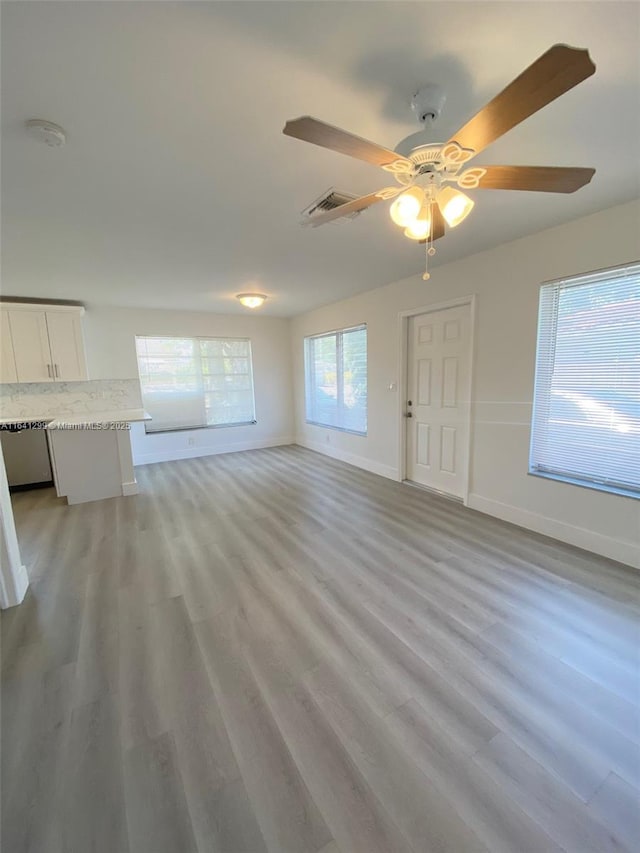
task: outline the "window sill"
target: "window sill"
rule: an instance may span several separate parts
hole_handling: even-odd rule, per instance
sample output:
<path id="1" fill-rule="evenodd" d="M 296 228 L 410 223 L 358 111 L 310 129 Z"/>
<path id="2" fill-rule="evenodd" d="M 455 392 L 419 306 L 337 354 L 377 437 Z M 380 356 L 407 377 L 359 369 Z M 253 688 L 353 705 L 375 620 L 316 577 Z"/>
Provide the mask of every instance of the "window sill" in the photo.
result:
<path id="1" fill-rule="evenodd" d="M 528 474 L 532 476 L 555 481 L 592 490 L 613 494 L 624 497 L 640 500 L 640 492 L 594 481 L 577 479 L 572 477 L 543 471 L 529 470 Z"/>
<path id="2" fill-rule="evenodd" d="M 200 425 L 192 426 L 185 426 L 163 429 L 150 429 L 145 423 L 145 434 L 149 435 L 185 432 L 197 430 L 221 429 L 257 425 L 257 420 L 251 420 L 253 421 L 225 424 Z"/>
<path id="3" fill-rule="evenodd" d="M 310 425 L 324 429 L 330 429 L 336 431 L 359 436 L 362 437 L 367 437 L 367 431 L 363 432 L 333 425 L 331 425 L 313 421 L 306 419 L 305 422 L 306 424 Z"/>

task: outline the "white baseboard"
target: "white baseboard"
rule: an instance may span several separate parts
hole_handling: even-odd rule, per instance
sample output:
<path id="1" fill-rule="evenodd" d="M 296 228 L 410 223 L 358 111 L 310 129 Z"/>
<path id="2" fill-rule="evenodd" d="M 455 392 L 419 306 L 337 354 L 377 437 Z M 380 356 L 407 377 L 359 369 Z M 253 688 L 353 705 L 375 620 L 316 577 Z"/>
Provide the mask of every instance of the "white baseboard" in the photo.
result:
<path id="1" fill-rule="evenodd" d="M 139 488 L 136 480 L 133 481 L 122 483 L 122 495 L 125 496 L 135 495 L 139 493 Z"/>
<path id="2" fill-rule="evenodd" d="M 568 543 L 592 552 L 640 569 L 640 544 L 616 539 L 542 515 L 475 494 L 470 494 L 467 505 L 471 508 L 531 530 Z"/>
<path id="3" fill-rule="evenodd" d="M 292 437 L 285 437 L 256 441 L 241 442 L 214 447 L 208 446 L 194 447 L 145 453 L 139 453 L 134 450 L 134 466 L 170 461 L 214 455 L 286 445 L 295 443 Z"/>
<path id="4" fill-rule="evenodd" d="M 313 442 L 307 441 L 301 438 L 297 438 L 295 443 L 300 446 L 347 463 L 395 481 L 399 481 L 399 475 L 397 469 L 391 466 L 387 466 L 360 456 L 338 449 L 330 445 L 326 445 L 319 442 Z"/>

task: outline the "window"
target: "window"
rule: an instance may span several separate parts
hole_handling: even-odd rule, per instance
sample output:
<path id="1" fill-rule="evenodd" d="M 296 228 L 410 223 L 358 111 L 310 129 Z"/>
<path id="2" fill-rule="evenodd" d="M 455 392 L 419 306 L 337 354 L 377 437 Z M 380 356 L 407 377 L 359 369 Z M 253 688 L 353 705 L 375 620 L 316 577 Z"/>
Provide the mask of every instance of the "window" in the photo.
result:
<path id="1" fill-rule="evenodd" d="M 305 338 L 305 367 L 306 421 L 311 423 L 366 435 L 367 429 L 367 332 L 365 325 Z"/>
<path id="2" fill-rule="evenodd" d="M 146 432 L 154 432 L 255 423 L 255 411 L 250 340 L 244 339 L 171 337 L 136 337 L 136 343 L 143 404 L 153 419 L 146 427 Z"/>
<path id="3" fill-rule="evenodd" d="M 628 266 L 554 282 L 541 287 L 530 463 L 530 472 L 595 488 L 640 497 L 640 263 Z"/>

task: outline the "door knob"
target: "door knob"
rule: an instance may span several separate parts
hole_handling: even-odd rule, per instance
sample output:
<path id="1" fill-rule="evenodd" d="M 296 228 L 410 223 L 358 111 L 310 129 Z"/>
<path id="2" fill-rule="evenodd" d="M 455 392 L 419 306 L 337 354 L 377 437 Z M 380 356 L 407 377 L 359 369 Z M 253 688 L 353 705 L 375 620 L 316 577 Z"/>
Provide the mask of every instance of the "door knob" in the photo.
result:
<path id="1" fill-rule="evenodd" d="M 408 411 L 410 412 L 407 412 L 405 416 L 408 418 L 412 418 L 412 412 Z"/>
<path id="2" fill-rule="evenodd" d="M 410 399 L 407 403 L 408 406 L 412 406 L 412 402 Z"/>

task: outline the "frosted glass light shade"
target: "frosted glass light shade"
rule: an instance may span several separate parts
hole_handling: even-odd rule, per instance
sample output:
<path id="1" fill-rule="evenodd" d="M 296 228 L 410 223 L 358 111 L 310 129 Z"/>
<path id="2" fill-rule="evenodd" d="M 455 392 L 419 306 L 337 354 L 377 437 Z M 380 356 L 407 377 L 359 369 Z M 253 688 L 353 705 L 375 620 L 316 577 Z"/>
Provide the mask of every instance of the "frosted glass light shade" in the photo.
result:
<path id="1" fill-rule="evenodd" d="M 405 236 L 415 240 L 423 240 L 427 238 L 431 229 L 431 207 L 429 202 L 425 199 L 421 209 L 415 220 L 409 224 L 405 230 Z"/>
<path id="2" fill-rule="evenodd" d="M 255 308 L 261 307 L 267 298 L 265 294 L 251 293 L 243 293 L 236 296 L 236 297 L 244 307 Z"/>
<path id="3" fill-rule="evenodd" d="M 423 240 L 427 238 L 430 232 L 431 224 L 429 219 L 417 219 L 405 229 L 404 234 L 411 239 L 418 240 Z"/>
<path id="4" fill-rule="evenodd" d="M 461 223 L 468 215 L 474 206 L 475 202 L 463 193 L 450 187 L 444 187 L 438 195 L 437 202 L 444 218 L 450 227 L 454 227 Z"/>
<path id="5" fill-rule="evenodd" d="M 419 187 L 414 187 L 404 192 L 391 204 L 390 211 L 390 215 L 395 224 L 405 227 L 411 224 L 417 217 L 423 205 L 424 195 L 423 191 Z"/>

